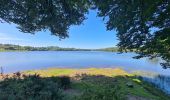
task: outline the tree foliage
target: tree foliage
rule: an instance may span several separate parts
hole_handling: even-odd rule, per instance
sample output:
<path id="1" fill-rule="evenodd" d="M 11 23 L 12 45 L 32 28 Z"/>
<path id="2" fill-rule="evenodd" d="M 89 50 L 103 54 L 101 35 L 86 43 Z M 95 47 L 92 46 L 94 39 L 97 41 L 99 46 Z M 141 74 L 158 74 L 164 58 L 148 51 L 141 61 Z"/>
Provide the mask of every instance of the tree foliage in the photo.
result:
<path id="1" fill-rule="evenodd" d="M 11 23 L 11 22 L 17 24 L 19 29 L 23 32 L 30 33 L 34 33 L 38 31 L 47 30 L 51 31 L 52 35 L 55 35 L 60 37 L 61 38 L 69 37 L 68 36 L 68 31 L 67 33 L 68 28 L 72 25 L 77 25 L 82 23 L 82 22 L 85 18 L 84 14 L 88 12 L 89 5 L 87 0 L 0 0 L 0 19 L 1 23 L 3 21 Z"/>
<path id="2" fill-rule="evenodd" d="M 99 17 L 103 17 L 106 22 L 107 28 L 107 30 L 111 30 L 115 29 L 117 32 L 117 37 L 118 37 L 120 41 L 118 45 L 120 49 L 120 51 L 125 51 L 129 50 L 137 52 L 139 55 L 135 58 L 148 57 L 152 58 L 156 57 L 160 57 L 162 58 L 167 62 L 162 64 L 165 67 L 170 66 L 170 1 L 168 0 L 106 0 L 108 1 L 100 0 L 93 0 L 96 8 L 98 9 L 98 15 Z"/>

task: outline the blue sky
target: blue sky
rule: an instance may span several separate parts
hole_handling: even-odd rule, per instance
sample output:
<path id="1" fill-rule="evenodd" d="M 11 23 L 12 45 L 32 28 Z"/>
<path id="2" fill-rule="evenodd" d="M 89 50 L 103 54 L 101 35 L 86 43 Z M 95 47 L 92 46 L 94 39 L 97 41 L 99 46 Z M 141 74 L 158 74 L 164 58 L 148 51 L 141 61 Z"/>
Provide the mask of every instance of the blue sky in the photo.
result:
<path id="1" fill-rule="evenodd" d="M 102 20 L 102 18 L 96 17 L 97 15 L 96 11 L 90 11 L 88 15 L 86 15 L 88 19 L 85 20 L 82 25 L 76 26 L 71 26 L 69 30 L 69 38 L 63 39 L 60 41 L 58 37 L 50 35 L 51 34 L 49 31 L 43 32 L 38 32 L 34 35 L 27 33 L 23 33 L 19 31 L 16 27 L 16 25 L 12 24 L 4 23 L 0 23 L 0 43 L 18 44 L 20 45 L 39 46 L 56 46 L 65 47 L 84 48 L 100 48 L 111 47 L 115 46 L 118 42 L 116 35 L 116 31 L 106 31 L 106 28 L 104 23 Z"/>

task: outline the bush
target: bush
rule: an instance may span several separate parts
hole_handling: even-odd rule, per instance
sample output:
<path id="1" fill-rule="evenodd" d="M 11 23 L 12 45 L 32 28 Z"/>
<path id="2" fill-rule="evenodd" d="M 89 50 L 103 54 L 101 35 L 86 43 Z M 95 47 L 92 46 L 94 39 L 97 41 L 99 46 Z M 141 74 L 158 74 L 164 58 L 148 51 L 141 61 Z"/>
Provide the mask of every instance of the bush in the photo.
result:
<path id="1" fill-rule="evenodd" d="M 63 77 L 59 77 L 61 87 L 64 89 L 66 89 L 70 88 L 71 83 L 70 78 L 71 77 L 65 76 L 61 76 Z"/>
<path id="2" fill-rule="evenodd" d="M 63 100 L 64 96 L 63 97 L 63 93 L 57 81 L 53 81 L 52 79 L 48 78 L 42 78 L 38 76 L 40 75 L 33 75 L 25 76 L 25 75 L 21 77 L 20 74 L 16 73 L 18 74 L 13 74 L 15 75 L 11 78 L 6 78 L 2 81 L 0 83 L 0 100 Z"/>

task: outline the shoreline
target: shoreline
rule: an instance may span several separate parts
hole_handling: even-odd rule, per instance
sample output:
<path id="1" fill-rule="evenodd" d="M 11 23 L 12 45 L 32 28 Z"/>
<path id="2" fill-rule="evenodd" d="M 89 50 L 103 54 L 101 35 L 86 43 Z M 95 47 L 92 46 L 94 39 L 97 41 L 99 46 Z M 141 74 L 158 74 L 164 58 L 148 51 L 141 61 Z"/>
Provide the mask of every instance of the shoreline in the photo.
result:
<path id="1" fill-rule="evenodd" d="M 23 79 L 24 81 L 24 77 L 28 78 L 33 76 L 34 78 L 34 75 L 39 76 L 42 80 L 46 79 L 50 81 L 53 81 L 54 78 L 63 77 L 70 77 L 71 83 L 70 89 L 74 91 L 78 91 L 83 92 L 88 88 L 82 86 L 88 86 L 89 89 L 93 88 L 96 89 L 100 89 L 106 91 L 110 91 L 109 89 L 112 87 L 106 88 L 105 89 L 105 85 L 114 85 L 114 87 L 122 87 L 119 89 L 115 91 L 122 93 L 123 94 L 122 97 L 124 97 L 129 98 L 126 96 L 141 98 L 141 100 L 160 100 L 160 98 L 164 98 L 166 99 L 163 100 L 169 100 L 167 99 L 170 96 L 158 88 L 148 82 L 145 81 L 138 77 L 134 74 L 129 73 L 120 68 L 85 68 L 80 69 L 76 68 L 47 68 L 49 69 L 33 70 L 24 71 L 22 72 L 13 74 L 11 73 L 8 78 L 13 80 L 13 77 L 17 77 L 16 79 L 18 80 Z M 71 95 L 81 97 L 81 94 L 75 95 L 71 93 L 68 94 Z M 64 91 L 65 95 L 67 95 L 68 90 Z M 10 81 L 12 85 L 12 83 L 14 82 Z M 1 82 L 3 82 L 3 80 L 0 81 Z M 47 81 L 42 81 L 45 82 Z M 71 98 L 73 97 L 68 97 Z M 132 88 L 131 86 L 132 84 Z"/>
<path id="2" fill-rule="evenodd" d="M 98 74 L 108 76 L 123 75 L 133 75 L 120 68 L 95 68 L 91 67 L 93 68 L 50 68 L 35 70 L 31 70 L 20 72 L 23 73 L 28 74 L 32 74 L 36 73 L 41 75 L 44 76 L 57 76 L 64 75 L 73 76 L 77 74 L 85 74 L 96 75 L 100 75 Z"/>

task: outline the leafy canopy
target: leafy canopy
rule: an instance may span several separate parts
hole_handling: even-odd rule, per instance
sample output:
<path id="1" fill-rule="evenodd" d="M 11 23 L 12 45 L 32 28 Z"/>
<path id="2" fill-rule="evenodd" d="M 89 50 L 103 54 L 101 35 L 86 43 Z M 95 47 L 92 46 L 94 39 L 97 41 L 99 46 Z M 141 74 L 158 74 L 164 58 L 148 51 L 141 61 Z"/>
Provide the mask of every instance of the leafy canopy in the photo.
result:
<path id="1" fill-rule="evenodd" d="M 23 32 L 30 33 L 34 33 L 38 31 L 47 30 L 51 31 L 52 35 L 55 35 L 61 37 L 59 38 L 63 38 L 68 37 L 68 33 L 67 31 L 70 25 L 78 25 L 82 23 L 82 22 L 85 18 L 84 14 L 88 12 L 89 2 L 86 0 L 0 0 L 0 17 L 1 21 L 11 22 L 17 24 L 19 29 Z"/>
<path id="2" fill-rule="evenodd" d="M 71 25 L 78 25 L 82 23 L 85 18 L 85 15 L 90 7 L 98 9 L 98 16 L 103 17 L 106 22 L 107 28 L 109 30 L 117 29 L 117 36 L 120 41 L 118 45 L 121 52 L 129 50 L 137 52 L 140 55 L 135 58 L 148 57 L 152 58 L 157 57 L 161 57 L 167 62 L 162 64 L 165 67 L 170 66 L 170 0 L 1 0 L 0 7 L 0 21 L 11 22 L 17 24 L 19 29 L 23 32 L 30 33 L 34 33 L 38 31 L 47 30 L 51 31 L 52 34 L 58 36 L 62 38 L 68 37 L 68 30 Z"/>
<path id="3" fill-rule="evenodd" d="M 108 1 L 100 0 L 93 0 L 96 8 L 98 9 L 98 15 L 99 17 L 103 17 L 106 22 L 107 28 L 107 30 L 111 30 L 116 29 L 117 33 L 117 37 L 118 37 L 120 41 L 118 45 L 120 47 L 120 51 L 125 51 L 129 50 L 137 52 L 139 55 L 135 58 L 148 57 L 152 58 L 156 57 L 160 57 L 162 58 L 167 62 L 162 64 L 165 68 L 170 65 L 170 0 L 106 0 Z"/>

